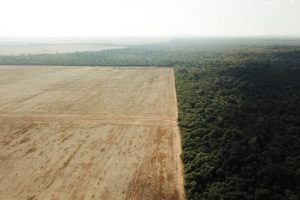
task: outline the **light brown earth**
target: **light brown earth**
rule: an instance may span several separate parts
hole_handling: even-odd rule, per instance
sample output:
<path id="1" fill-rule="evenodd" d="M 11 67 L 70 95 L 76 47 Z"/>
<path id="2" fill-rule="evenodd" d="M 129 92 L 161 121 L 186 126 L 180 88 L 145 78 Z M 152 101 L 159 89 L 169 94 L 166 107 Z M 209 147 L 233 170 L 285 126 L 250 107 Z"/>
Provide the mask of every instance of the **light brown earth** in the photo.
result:
<path id="1" fill-rule="evenodd" d="M 56 67 L 0 66 L 0 199 L 25 199 L 29 200 L 38 199 L 121 199 L 186 199 L 183 186 L 182 167 L 180 158 L 181 148 L 180 137 L 177 124 L 177 104 L 174 83 L 173 68 L 133 68 L 105 67 Z"/>

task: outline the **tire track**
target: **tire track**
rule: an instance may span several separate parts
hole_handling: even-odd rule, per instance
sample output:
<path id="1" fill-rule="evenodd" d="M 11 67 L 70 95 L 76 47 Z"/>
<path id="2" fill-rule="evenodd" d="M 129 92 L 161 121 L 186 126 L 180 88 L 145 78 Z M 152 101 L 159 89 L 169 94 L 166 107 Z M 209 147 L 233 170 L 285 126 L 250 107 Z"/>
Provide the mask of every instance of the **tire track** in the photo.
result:
<path id="1" fill-rule="evenodd" d="M 28 114 L 24 115 L 0 115 L 0 121 L 14 121 L 45 122 L 70 121 L 72 122 L 81 121 L 94 121 L 106 123 L 119 124 L 123 124 L 150 123 L 162 123 L 177 122 L 177 118 L 150 118 L 128 117 L 109 117 L 94 115 L 50 115 L 31 114 Z"/>

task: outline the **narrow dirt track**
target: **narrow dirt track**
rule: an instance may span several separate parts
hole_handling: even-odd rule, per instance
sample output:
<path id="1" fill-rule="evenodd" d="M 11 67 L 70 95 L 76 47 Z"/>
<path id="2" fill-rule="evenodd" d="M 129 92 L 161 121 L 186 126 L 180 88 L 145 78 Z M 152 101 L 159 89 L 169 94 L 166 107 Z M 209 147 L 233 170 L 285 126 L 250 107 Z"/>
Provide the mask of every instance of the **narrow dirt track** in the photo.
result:
<path id="1" fill-rule="evenodd" d="M 175 133 L 176 137 L 174 138 L 175 142 L 174 140 L 175 147 L 173 148 L 174 150 L 174 155 L 181 155 L 182 151 L 181 142 L 181 136 L 178 124 L 178 106 L 177 95 L 176 91 L 175 78 L 174 69 L 172 69 L 171 78 L 170 78 L 172 83 L 171 83 L 173 90 L 173 94 L 175 105 L 175 109 L 174 116 L 173 116 L 176 120 L 175 129 Z M 177 173 L 177 180 L 179 180 L 179 185 L 184 186 L 184 168 L 183 163 L 180 158 L 179 161 L 175 163 L 177 163 L 177 168 L 179 173 Z M 178 191 L 180 192 L 179 196 L 183 197 L 183 199 L 187 199 L 186 198 L 185 190 L 183 189 Z"/>
<path id="2" fill-rule="evenodd" d="M 101 122 L 117 124 L 126 123 L 130 124 L 131 123 L 135 124 L 136 123 L 156 123 L 173 122 L 177 122 L 177 118 L 133 118 L 125 117 L 121 118 L 115 117 L 106 117 L 87 115 L 86 116 L 80 115 L 0 115 L 0 121 L 19 121 L 40 122 L 45 122 L 66 121 L 70 121 L 74 122 L 79 121 L 97 121 Z"/>
<path id="3" fill-rule="evenodd" d="M 180 158 L 181 150 L 180 134 L 177 123 L 177 104 L 173 68 L 147 68 L 85 67 L 28 67 L 0 66 L 0 199 L 12 200 L 19 199 L 33 200 L 38 199 L 134 199 L 138 200 L 149 199 L 160 199 L 185 200 L 185 196 L 183 176 L 183 166 Z"/>

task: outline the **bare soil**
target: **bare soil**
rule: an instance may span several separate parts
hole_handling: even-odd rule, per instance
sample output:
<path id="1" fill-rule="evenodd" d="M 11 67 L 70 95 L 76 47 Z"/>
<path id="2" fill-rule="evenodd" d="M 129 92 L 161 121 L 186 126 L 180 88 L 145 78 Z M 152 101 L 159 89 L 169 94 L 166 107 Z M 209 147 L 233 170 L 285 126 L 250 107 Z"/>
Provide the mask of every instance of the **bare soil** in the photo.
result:
<path id="1" fill-rule="evenodd" d="M 105 67 L 58 67 L 0 66 L 0 199 L 138 199 L 185 199 L 185 194 L 183 186 L 182 165 L 180 158 L 181 150 L 180 136 L 177 124 L 177 106 L 173 72 L 173 68 L 133 68 Z"/>

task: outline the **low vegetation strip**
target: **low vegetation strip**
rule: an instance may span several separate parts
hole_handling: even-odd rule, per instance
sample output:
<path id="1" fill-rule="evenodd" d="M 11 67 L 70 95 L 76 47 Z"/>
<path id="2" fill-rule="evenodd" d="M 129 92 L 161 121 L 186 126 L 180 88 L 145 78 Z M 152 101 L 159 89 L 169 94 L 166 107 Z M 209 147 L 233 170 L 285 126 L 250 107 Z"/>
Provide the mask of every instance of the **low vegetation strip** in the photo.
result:
<path id="1" fill-rule="evenodd" d="M 206 38 L 196 39 L 172 39 L 170 43 L 162 43 L 142 45 L 134 45 L 124 49 L 117 49 L 94 52 L 89 51 L 72 53 L 50 54 L 23 55 L 15 56 L 0 56 L 0 65 L 36 65 L 79 66 L 161 66 L 188 65 L 196 65 L 200 64 L 209 67 L 217 64 L 228 65 L 243 64 L 246 62 L 258 62 L 261 64 L 276 61 L 277 64 L 289 65 L 295 63 L 299 63 L 300 45 L 299 39 L 259 39 L 261 38 L 243 39 L 212 39 Z"/>

